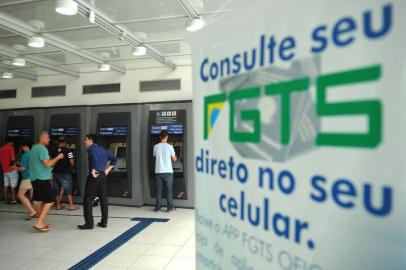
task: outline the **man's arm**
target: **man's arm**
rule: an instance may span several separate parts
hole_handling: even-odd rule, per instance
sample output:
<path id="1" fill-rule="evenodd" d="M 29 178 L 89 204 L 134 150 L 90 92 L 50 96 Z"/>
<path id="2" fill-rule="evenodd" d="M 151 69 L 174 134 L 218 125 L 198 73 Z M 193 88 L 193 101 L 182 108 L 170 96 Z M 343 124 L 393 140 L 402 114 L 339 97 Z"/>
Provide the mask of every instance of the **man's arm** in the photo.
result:
<path id="1" fill-rule="evenodd" d="M 68 152 L 69 163 L 72 167 L 75 166 L 74 154 L 73 151 L 69 151 L 71 152 Z"/>
<path id="2" fill-rule="evenodd" d="M 13 161 L 11 162 L 14 164 L 9 167 L 13 170 L 18 170 L 18 167 L 16 166 L 15 157 L 15 152 L 14 147 L 12 147 L 10 152 L 10 156 L 9 156 L 11 161 Z"/>
<path id="3" fill-rule="evenodd" d="M 26 167 L 24 166 L 18 166 L 20 167 L 16 166 L 16 170 L 21 171 L 25 171 L 26 169 Z"/>
<path id="4" fill-rule="evenodd" d="M 108 166 L 107 167 L 104 172 L 106 176 L 107 176 L 114 167 L 116 165 L 117 161 L 117 160 L 116 156 L 112 155 L 109 151 L 108 153 L 108 160 L 110 161 L 110 165 Z"/>
<path id="5" fill-rule="evenodd" d="M 13 146 L 11 149 L 10 158 L 12 161 L 15 161 L 15 151 Z"/>
<path id="6" fill-rule="evenodd" d="M 47 167 L 54 167 L 56 163 L 60 160 L 64 158 L 64 157 L 63 153 L 58 154 L 55 158 L 51 159 L 46 159 L 42 160 L 43 164 Z"/>
<path id="7" fill-rule="evenodd" d="M 171 154 L 171 157 L 172 161 L 175 161 L 173 162 L 177 161 L 177 157 L 173 147 L 171 146 L 170 150 Z"/>

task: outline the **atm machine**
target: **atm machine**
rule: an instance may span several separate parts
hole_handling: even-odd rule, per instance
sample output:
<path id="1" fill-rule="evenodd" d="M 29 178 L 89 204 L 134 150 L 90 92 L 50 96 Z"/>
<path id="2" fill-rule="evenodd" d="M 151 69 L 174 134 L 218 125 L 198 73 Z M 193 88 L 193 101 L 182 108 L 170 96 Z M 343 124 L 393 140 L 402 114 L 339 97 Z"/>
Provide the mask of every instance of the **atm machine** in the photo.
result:
<path id="1" fill-rule="evenodd" d="M 10 137 L 14 139 L 14 144 L 16 152 L 16 159 L 19 159 L 22 153 L 20 145 L 23 140 L 29 140 L 34 143 L 36 142 L 36 133 L 40 131 L 42 126 L 43 120 L 43 110 L 15 110 L 13 111 L 5 111 L 3 115 L 4 123 L 3 130 L 4 134 L 4 138 Z"/>
<path id="2" fill-rule="evenodd" d="M 192 108 L 191 103 L 179 103 L 169 104 L 155 104 L 145 105 L 143 110 L 145 122 L 144 125 L 144 132 L 148 135 L 144 137 L 145 155 L 147 158 L 144 169 L 145 173 L 144 178 L 146 182 L 144 182 L 144 200 L 145 204 L 154 205 L 156 196 L 155 167 L 155 159 L 153 156 L 153 148 L 160 140 L 159 135 L 162 130 L 167 130 L 169 134 L 169 138 L 168 142 L 174 146 L 175 153 L 178 158 L 177 162 L 172 162 L 172 166 L 174 171 L 174 177 L 173 194 L 175 201 L 175 206 L 180 207 L 194 207 L 194 192 L 192 150 L 192 125 L 190 122 L 192 118 Z M 166 198 L 166 187 L 164 184 L 163 194 L 163 198 Z"/>
<path id="3" fill-rule="evenodd" d="M 92 108 L 92 124 L 95 124 L 94 129 L 97 136 L 97 144 L 104 148 L 117 157 L 117 164 L 112 170 L 107 178 L 107 191 L 110 203 L 124 205 L 141 206 L 143 201 L 142 194 L 142 184 L 140 178 L 140 174 L 141 160 L 139 156 L 139 147 L 140 149 L 139 137 L 140 123 L 139 118 L 141 108 L 137 105 L 123 105 L 119 106 L 115 105 L 99 106 Z"/>
<path id="4" fill-rule="evenodd" d="M 72 149 L 74 153 L 75 159 L 75 165 L 72 169 L 73 190 L 72 193 L 73 196 L 80 196 L 81 184 L 85 183 L 86 176 L 82 172 L 81 156 L 83 153 L 82 139 L 84 136 L 81 132 L 81 113 L 66 113 L 60 112 L 56 109 L 51 109 L 46 112 L 47 122 L 49 124 L 48 128 L 51 140 L 51 144 L 50 149 L 53 147 L 57 147 L 57 141 L 60 137 L 64 137 L 66 142 L 66 147 Z"/>
<path id="5" fill-rule="evenodd" d="M 35 143 L 35 134 L 41 129 L 43 121 L 43 110 L 8 110 L 3 112 L 3 116 L 0 125 L 1 125 L 2 139 L 3 137 L 2 144 L 7 137 L 13 138 L 15 143 L 14 145 L 16 154 L 16 159 L 19 160 L 22 154 L 20 145 L 23 140 L 29 140 Z M 1 193 L 0 197 L 3 198 L 3 193 Z M 1 185 L 2 181 L 2 177 L 0 183 Z"/>

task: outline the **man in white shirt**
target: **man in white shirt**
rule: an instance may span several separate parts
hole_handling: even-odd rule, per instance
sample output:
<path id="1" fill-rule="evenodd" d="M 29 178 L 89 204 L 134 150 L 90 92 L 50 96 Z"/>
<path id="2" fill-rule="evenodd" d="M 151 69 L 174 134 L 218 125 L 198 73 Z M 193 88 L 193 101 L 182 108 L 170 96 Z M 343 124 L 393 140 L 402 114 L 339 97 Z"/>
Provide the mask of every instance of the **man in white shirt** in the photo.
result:
<path id="1" fill-rule="evenodd" d="M 170 212 L 174 211 L 175 209 L 173 202 L 173 180 L 174 182 L 173 174 L 172 161 L 176 161 L 177 159 L 173 146 L 167 143 L 169 135 L 167 131 L 163 130 L 160 134 L 160 143 L 154 145 L 153 151 L 153 155 L 155 158 L 155 173 L 157 189 L 156 196 L 156 203 L 155 212 L 160 212 L 162 205 L 162 194 L 163 182 L 166 181 L 167 191 L 167 211 Z"/>

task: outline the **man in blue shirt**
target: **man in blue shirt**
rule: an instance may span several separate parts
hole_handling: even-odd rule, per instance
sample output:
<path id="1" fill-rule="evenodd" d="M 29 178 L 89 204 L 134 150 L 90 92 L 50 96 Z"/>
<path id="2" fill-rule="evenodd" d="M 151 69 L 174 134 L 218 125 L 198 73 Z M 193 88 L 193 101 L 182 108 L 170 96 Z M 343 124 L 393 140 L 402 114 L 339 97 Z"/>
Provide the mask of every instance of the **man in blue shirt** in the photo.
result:
<path id="1" fill-rule="evenodd" d="M 108 210 L 108 203 L 107 192 L 106 177 L 117 162 L 117 158 L 105 149 L 96 144 L 96 134 L 87 134 L 84 143 L 87 149 L 89 165 L 89 174 L 86 185 L 83 204 L 85 223 L 84 225 L 78 225 L 78 229 L 84 230 L 93 229 L 94 225 L 92 210 L 93 210 L 93 198 L 97 195 L 100 199 L 102 217 L 101 221 L 97 225 L 103 228 L 107 228 Z"/>

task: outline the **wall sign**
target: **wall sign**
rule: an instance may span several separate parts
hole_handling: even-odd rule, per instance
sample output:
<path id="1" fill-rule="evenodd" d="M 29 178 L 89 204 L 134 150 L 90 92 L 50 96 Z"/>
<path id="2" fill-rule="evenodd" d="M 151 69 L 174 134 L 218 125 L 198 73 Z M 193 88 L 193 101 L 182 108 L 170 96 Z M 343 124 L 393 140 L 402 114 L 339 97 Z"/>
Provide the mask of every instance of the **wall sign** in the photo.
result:
<path id="1" fill-rule="evenodd" d="M 304 269 L 308 270 L 335 269 L 406 269 L 406 198 L 405 142 L 406 132 L 404 122 L 406 94 L 406 48 L 404 40 L 406 1 L 311 1 L 287 1 L 261 0 L 254 3 L 247 1 L 235 1 L 228 7 L 233 11 L 220 15 L 217 20 L 190 38 L 193 50 L 195 158 L 196 186 L 197 253 L 197 269 L 264 269 Z"/>

